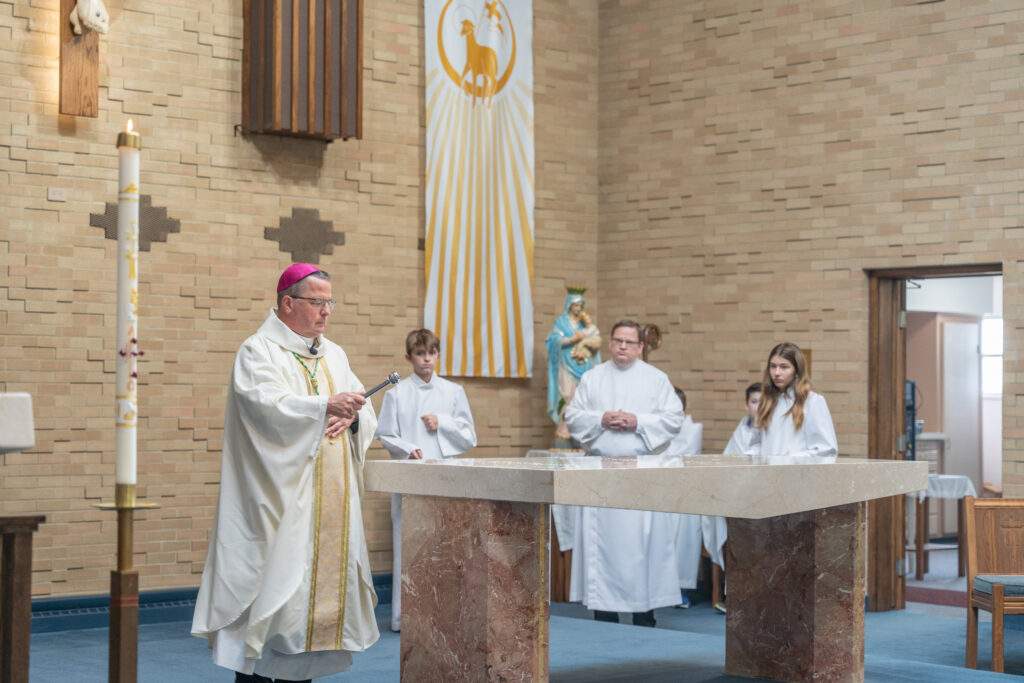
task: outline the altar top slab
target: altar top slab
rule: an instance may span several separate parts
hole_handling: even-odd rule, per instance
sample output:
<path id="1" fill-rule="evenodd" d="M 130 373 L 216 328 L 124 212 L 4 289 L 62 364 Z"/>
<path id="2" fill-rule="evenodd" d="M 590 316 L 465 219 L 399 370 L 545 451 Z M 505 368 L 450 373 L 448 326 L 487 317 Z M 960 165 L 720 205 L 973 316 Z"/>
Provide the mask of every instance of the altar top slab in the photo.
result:
<path id="1" fill-rule="evenodd" d="M 927 463 L 838 457 L 792 456 L 768 457 L 708 455 L 682 457 L 658 455 L 634 457 L 559 456 L 515 458 L 460 458 L 433 461 L 401 460 L 378 460 L 366 462 L 365 478 L 367 490 L 418 495 L 578 505 L 700 514 L 755 519 L 800 512 L 918 491 L 927 488 Z"/>

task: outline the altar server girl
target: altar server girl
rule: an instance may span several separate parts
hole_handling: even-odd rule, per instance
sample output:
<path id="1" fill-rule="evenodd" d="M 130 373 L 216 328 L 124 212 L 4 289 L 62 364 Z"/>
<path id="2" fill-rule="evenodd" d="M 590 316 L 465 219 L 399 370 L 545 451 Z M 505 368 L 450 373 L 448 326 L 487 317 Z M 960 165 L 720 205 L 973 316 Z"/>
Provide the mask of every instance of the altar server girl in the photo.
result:
<path id="1" fill-rule="evenodd" d="M 812 390 L 810 381 L 807 375 L 805 358 L 797 345 L 785 342 L 774 346 L 769 354 L 762 381 L 762 394 L 755 422 L 757 429 L 751 440 L 746 454 L 765 456 L 799 455 L 836 456 L 838 451 L 835 429 L 825 398 Z"/>

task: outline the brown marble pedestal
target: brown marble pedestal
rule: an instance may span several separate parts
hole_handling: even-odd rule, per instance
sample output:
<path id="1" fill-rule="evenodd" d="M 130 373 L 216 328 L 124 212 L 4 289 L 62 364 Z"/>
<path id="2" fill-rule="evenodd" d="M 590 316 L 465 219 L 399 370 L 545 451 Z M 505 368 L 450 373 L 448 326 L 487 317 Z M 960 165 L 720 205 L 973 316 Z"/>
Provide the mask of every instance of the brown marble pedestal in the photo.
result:
<path id="1" fill-rule="evenodd" d="M 726 674 L 766 678 L 782 681 L 862 681 L 864 676 L 864 568 L 865 504 L 855 503 L 759 520 L 729 519 L 729 540 L 727 546 L 727 589 Z"/>
<path id="2" fill-rule="evenodd" d="M 409 682 L 430 681 L 544 681 L 548 680 L 548 595 L 549 507 L 545 504 L 405 495 L 402 502 L 402 593 L 401 680 Z"/>

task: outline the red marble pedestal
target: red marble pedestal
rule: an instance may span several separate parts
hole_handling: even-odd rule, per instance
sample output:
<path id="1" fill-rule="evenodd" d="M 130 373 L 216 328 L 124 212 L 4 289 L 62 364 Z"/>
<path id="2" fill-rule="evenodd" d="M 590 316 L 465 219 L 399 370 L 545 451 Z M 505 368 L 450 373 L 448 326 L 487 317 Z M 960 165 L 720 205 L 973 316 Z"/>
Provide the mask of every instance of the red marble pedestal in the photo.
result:
<path id="1" fill-rule="evenodd" d="M 430 681 L 547 681 L 548 677 L 548 596 L 549 508 L 544 504 L 405 495 L 402 504 L 402 589 L 401 680 L 409 682 Z"/>
<path id="2" fill-rule="evenodd" d="M 863 502 L 759 520 L 729 519 L 727 554 L 727 591 L 726 674 L 786 681 L 862 681 L 864 676 L 864 570 L 865 508 Z"/>

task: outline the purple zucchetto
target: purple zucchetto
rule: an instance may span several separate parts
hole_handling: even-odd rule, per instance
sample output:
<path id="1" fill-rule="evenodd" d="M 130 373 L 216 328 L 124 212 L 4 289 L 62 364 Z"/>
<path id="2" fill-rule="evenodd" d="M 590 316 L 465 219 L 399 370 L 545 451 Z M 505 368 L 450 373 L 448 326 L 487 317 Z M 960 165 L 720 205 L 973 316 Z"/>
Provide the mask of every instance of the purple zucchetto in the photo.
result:
<path id="1" fill-rule="evenodd" d="M 293 263 L 284 270 L 281 275 L 278 282 L 277 289 L 278 293 L 282 292 L 311 274 L 320 270 L 317 265 L 308 263 Z"/>

